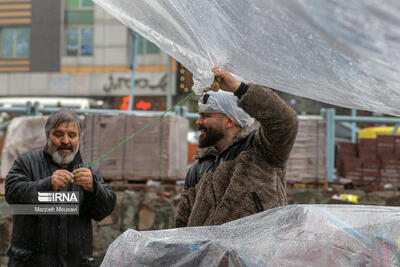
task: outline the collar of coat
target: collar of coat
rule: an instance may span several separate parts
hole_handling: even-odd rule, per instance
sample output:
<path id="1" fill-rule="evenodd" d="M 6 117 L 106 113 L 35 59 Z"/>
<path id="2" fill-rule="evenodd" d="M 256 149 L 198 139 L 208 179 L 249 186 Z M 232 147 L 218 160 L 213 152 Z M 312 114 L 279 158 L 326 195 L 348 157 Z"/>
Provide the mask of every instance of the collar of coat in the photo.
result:
<path id="1" fill-rule="evenodd" d="M 196 151 L 196 155 L 194 157 L 195 159 L 199 159 L 203 158 L 207 156 L 217 156 L 220 154 L 217 149 L 213 146 L 208 146 L 210 147 L 200 148 Z M 254 129 L 255 128 L 247 127 L 243 127 L 237 134 L 233 139 L 232 141 L 225 150 L 228 149 L 234 144 L 247 137 Z"/>

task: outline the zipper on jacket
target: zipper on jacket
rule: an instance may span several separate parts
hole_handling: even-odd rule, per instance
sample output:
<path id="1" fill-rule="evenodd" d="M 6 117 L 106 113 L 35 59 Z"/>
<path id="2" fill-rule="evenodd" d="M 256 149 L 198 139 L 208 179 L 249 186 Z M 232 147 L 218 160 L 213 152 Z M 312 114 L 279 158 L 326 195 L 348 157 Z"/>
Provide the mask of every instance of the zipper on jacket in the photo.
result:
<path id="1" fill-rule="evenodd" d="M 260 200 L 256 192 L 251 192 L 253 199 L 254 202 L 256 207 L 257 212 L 261 212 L 265 210 L 264 209 Z"/>

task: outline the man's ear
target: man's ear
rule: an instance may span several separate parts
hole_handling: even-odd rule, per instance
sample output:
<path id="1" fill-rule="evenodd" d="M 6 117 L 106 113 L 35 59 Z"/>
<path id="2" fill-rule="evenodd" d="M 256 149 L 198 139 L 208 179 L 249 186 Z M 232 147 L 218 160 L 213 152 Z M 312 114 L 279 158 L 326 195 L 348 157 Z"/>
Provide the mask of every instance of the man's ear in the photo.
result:
<path id="1" fill-rule="evenodd" d="M 227 129 L 231 128 L 235 126 L 235 124 L 230 118 L 226 116 L 225 119 L 225 128 Z"/>

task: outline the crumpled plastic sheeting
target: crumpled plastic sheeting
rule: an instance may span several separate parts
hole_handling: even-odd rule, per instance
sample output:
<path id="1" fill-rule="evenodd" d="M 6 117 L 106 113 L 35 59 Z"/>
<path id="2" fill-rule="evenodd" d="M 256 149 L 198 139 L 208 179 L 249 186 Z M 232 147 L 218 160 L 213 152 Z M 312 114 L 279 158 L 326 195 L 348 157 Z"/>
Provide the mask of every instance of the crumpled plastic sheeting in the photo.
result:
<path id="1" fill-rule="evenodd" d="M 48 116 L 35 116 L 33 117 L 18 117 L 13 119 L 8 127 L 6 136 L 4 146 L 2 150 L 1 161 L 1 177 L 5 178 L 12 166 L 15 160 L 21 155 L 27 152 L 37 149 L 43 148 L 46 143 L 45 126 Z"/>
<path id="2" fill-rule="evenodd" d="M 143 231 L 127 230 L 110 245 L 101 266 L 105 267 L 132 266 L 288 266 L 400 266 L 400 208 L 379 206 L 327 205 L 291 205 L 270 210 L 218 226 L 181 228 L 157 231 Z"/>
<path id="3" fill-rule="evenodd" d="M 230 118 L 230 119 L 241 127 L 250 126 L 254 123 L 254 119 L 246 112 L 242 108 L 237 105 L 238 98 L 231 92 L 220 90 L 216 91 L 218 92 L 210 91 L 208 92 L 201 97 L 198 102 L 199 108 L 199 113 L 223 113 Z"/>
<path id="4" fill-rule="evenodd" d="M 193 0 L 189 1 L 173 0 L 166 1 L 154 0 L 141 1 L 123 0 L 93 0 L 129 27 L 157 45 L 180 62 L 194 74 L 195 84 L 194 89 L 199 93 L 212 83 L 213 76 L 210 70 L 216 66 L 223 67 L 246 81 L 271 87 L 285 92 L 345 107 L 375 111 L 396 115 L 400 114 L 400 0 L 366 0 L 360 1 L 322 0 L 241 0 Z"/>

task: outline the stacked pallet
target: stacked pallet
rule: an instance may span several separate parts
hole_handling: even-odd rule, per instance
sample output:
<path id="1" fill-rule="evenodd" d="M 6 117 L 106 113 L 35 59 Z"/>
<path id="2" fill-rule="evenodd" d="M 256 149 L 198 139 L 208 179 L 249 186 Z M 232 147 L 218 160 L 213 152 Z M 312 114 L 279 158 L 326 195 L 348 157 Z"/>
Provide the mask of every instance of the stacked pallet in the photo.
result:
<path id="1" fill-rule="evenodd" d="M 358 163 L 353 163 L 353 159 L 355 159 L 357 154 L 356 145 L 351 143 L 343 142 L 338 144 L 338 146 L 337 153 L 338 157 L 336 157 L 336 166 L 337 172 L 340 176 L 344 171 L 345 168 L 347 172 L 354 174 L 352 175 L 358 176 L 356 172 L 357 172 L 357 167 Z M 343 161 L 343 159 L 351 159 L 349 160 Z M 346 162 L 346 164 L 343 163 Z"/>
<path id="2" fill-rule="evenodd" d="M 346 177 L 353 180 L 353 183 L 360 185 L 378 185 L 391 184 L 394 186 L 400 186 L 400 171 L 399 167 L 400 161 L 400 137 L 392 136 L 378 136 L 377 139 L 361 139 L 358 144 L 344 143 L 338 144 L 337 163 L 338 176 Z M 350 146 L 354 147 L 356 154 L 345 156 L 347 151 Z"/>
<path id="3" fill-rule="evenodd" d="M 310 118 L 312 119 L 299 118 L 299 130 L 287 165 L 286 180 L 289 183 L 318 183 L 322 184 L 326 182 L 326 127 L 325 120 Z"/>
<path id="4" fill-rule="evenodd" d="M 187 143 L 186 138 L 188 125 L 187 120 L 182 117 L 174 116 L 167 116 L 156 122 L 96 164 L 102 173 L 104 178 L 108 180 L 141 181 L 152 179 L 171 180 L 176 180 L 183 179 L 185 175 L 187 164 Z M 136 132 L 156 118 L 155 116 L 141 115 L 113 115 L 98 114 L 86 116 L 84 127 L 83 146 L 82 152 L 84 158 L 88 161 L 92 162 L 112 149 L 118 144 Z"/>
<path id="5" fill-rule="evenodd" d="M 381 166 L 380 160 L 376 159 L 370 159 L 366 158 L 368 159 L 362 159 L 361 163 L 362 167 L 362 184 L 370 184 L 376 182 L 378 182 L 381 174 L 380 166 Z"/>
<path id="6" fill-rule="evenodd" d="M 399 161 L 399 157 L 394 154 L 395 141 L 396 137 L 394 136 L 379 136 L 377 140 L 377 148 L 378 156 L 381 160 L 381 183 L 393 183 L 397 184 L 399 178 L 398 167 Z"/>
<path id="7" fill-rule="evenodd" d="M 400 157 L 400 137 L 397 136 L 394 141 L 394 149 L 395 155 Z"/>
<path id="8" fill-rule="evenodd" d="M 358 147 L 358 152 L 359 158 L 364 159 L 369 159 L 376 160 L 377 158 L 377 140 L 375 139 L 360 139 L 357 148 L 357 144 L 354 144 L 355 149 L 357 150 Z M 353 155 L 356 156 L 356 155 L 357 154 Z"/>

